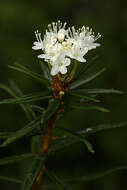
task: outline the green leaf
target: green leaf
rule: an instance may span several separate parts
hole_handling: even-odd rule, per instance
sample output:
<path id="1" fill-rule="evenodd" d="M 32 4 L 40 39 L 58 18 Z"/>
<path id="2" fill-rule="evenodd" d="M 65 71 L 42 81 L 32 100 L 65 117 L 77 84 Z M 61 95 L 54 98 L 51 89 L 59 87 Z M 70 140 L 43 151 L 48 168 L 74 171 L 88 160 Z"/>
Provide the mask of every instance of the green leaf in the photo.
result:
<path id="1" fill-rule="evenodd" d="M 20 105 L 24 112 L 28 120 L 30 121 L 37 116 L 35 114 L 34 111 L 30 108 L 29 104 L 24 104 L 26 105 L 21 104 Z M 10 85 L 13 90 L 16 94 L 17 96 L 15 97 L 23 96 L 24 95 L 20 89 L 18 87 L 14 81 L 10 80 Z"/>
<path id="2" fill-rule="evenodd" d="M 42 158 L 42 160 L 34 160 L 32 166 L 32 168 L 31 166 L 24 180 L 21 190 L 31 190 L 33 185 L 34 185 L 35 182 L 44 164 L 45 160 L 45 158 Z"/>
<path id="3" fill-rule="evenodd" d="M 99 179 L 111 174 L 118 171 L 123 170 L 127 170 L 127 166 L 121 166 L 117 167 L 108 169 L 107 170 L 102 172 L 98 172 L 88 176 L 84 176 L 77 178 L 69 179 L 69 178 L 64 180 L 64 181 L 72 184 L 79 183 L 87 181 L 91 181 Z"/>
<path id="4" fill-rule="evenodd" d="M 0 159 L 0 165 L 12 164 L 13 163 L 19 162 L 23 160 L 30 159 L 28 158 L 33 158 L 33 154 L 29 153 L 26 154 L 18 155 L 4 158 Z"/>
<path id="5" fill-rule="evenodd" d="M 0 139 L 5 139 L 9 137 L 12 133 L 13 132 L 0 132 Z"/>
<path id="6" fill-rule="evenodd" d="M 46 110 L 42 107 L 37 105 L 30 105 L 31 108 L 36 111 L 40 113 L 42 113 Z"/>
<path id="7" fill-rule="evenodd" d="M 48 66 L 49 65 L 41 61 L 40 64 L 45 80 L 46 79 L 50 81 L 52 80 L 52 79 Z"/>
<path id="8" fill-rule="evenodd" d="M 85 63 L 78 73 L 77 72 L 76 79 L 79 75 L 80 76 L 88 70 L 88 68 L 92 65 L 90 64 L 94 64 L 92 63 L 100 56 L 96 55 L 89 61 L 90 62 Z"/>
<path id="9" fill-rule="evenodd" d="M 120 166 L 111 168 L 106 170 L 102 172 L 97 172 L 95 173 L 94 171 L 94 174 L 85 176 L 70 178 L 69 177 L 66 179 L 67 178 L 63 179 L 63 183 L 64 182 L 72 184 L 75 184 L 83 182 L 92 181 L 99 179 L 100 179 L 115 172 L 115 173 L 122 170 L 127 170 L 127 166 L 126 165 L 124 166 Z M 43 186 L 47 189 L 50 189 L 48 188 L 54 189 L 55 186 L 53 185 L 44 184 Z"/>
<path id="10" fill-rule="evenodd" d="M 77 141 L 79 141 L 83 142 L 91 153 L 94 153 L 93 147 L 92 147 L 91 143 L 87 141 L 84 137 L 79 134 L 76 133 L 65 128 L 56 128 L 62 131 L 68 136 L 72 137 L 73 138 Z"/>
<path id="11" fill-rule="evenodd" d="M 77 80 L 70 85 L 70 88 L 71 90 L 76 88 L 89 82 L 93 80 L 100 75 L 107 69 L 105 68 L 102 69 L 102 70 L 91 76 L 84 79 L 78 80 Z"/>
<path id="12" fill-rule="evenodd" d="M 46 109 L 43 117 L 44 122 L 45 122 L 50 119 L 53 115 L 54 113 L 55 115 L 55 113 L 58 109 L 60 105 L 60 99 L 50 99 L 49 102 L 47 110 Z"/>
<path id="13" fill-rule="evenodd" d="M 12 97 L 17 98 L 17 96 L 21 95 L 19 96 L 23 95 L 21 91 L 20 90 L 13 81 L 10 81 L 10 82 L 12 89 L 5 85 L 1 84 L 0 83 L 0 88 L 4 90 L 12 96 Z M 29 121 L 30 121 L 32 117 L 31 114 L 33 115 L 33 113 L 29 106 L 21 104 L 20 105 L 21 107 L 25 113 L 26 116 Z"/>
<path id="14" fill-rule="evenodd" d="M 23 128 L 15 132 L 6 139 L 2 144 L 1 146 L 0 144 L 0 147 L 4 147 L 15 141 L 20 139 L 21 138 L 25 136 L 31 132 L 37 127 L 39 126 L 41 121 L 40 122 L 40 117 L 37 117 L 37 118 L 29 123 Z"/>
<path id="15" fill-rule="evenodd" d="M 42 78 L 42 76 L 32 71 L 31 71 L 27 68 L 19 64 L 15 64 L 15 66 L 13 66 L 9 65 L 9 69 L 10 68 L 23 73 L 28 75 L 29 76 L 30 76 L 35 79 L 47 86 L 49 86 L 49 82 L 46 80 Z"/>
<path id="16" fill-rule="evenodd" d="M 76 91 L 75 92 L 71 91 L 70 90 L 69 95 L 77 97 L 82 98 L 86 100 L 96 102 L 100 102 L 100 101 L 90 96 L 83 95 L 80 93 Z"/>
<path id="17" fill-rule="evenodd" d="M 118 90 L 112 89 L 77 89 L 76 91 L 72 91 L 72 93 L 76 93 L 74 92 L 81 94 L 81 95 L 84 94 L 123 94 L 124 92 Z"/>
<path id="18" fill-rule="evenodd" d="M 15 94 L 15 97 L 20 96 L 24 95 L 23 94 L 22 92 L 17 85 L 13 80 L 9 80 L 9 83 L 11 88 Z"/>
<path id="19" fill-rule="evenodd" d="M 91 134 L 92 134 L 103 131 L 103 130 L 107 130 L 112 129 L 123 127 L 127 125 L 127 121 L 122 123 L 111 125 L 113 124 L 102 124 L 92 127 L 87 128 L 84 130 L 76 132 L 76 134 L 85 136 Z M 59 143 L 52 145 L 51 146 L 51 152 L 55 152 L 65 148 L 66 147 L 71 145 L 76 142 L 78 141 L 74 139 L 69 138 L 71 139 L 68 139 L 68 136 L 65 136 L 59 140 Z"/>
<path id="20" fill-rule="evenodd" d="M 123 170 L 127 170 L 127 166 L 126 165 L 124 166 L 120 166 L 108 169 L 102 172 L 97 172 L 91 175 L 78 177 L 74 178 L 71 178 L 63 179 L 62 183 L 66 182 L 67 183 L 75 184 L 87 181 L 91 181 L 99 179 L 111 174 L 115 172 Z M 53 185 L 45 185 L 44 184 L 45 188 L 49 188 L 47 187 L 54 189 L 55 186 Z"/>
<path id="21" fill-rule="evenodd" d="M 16 97 L 16 96 L 12 90 L 12 88 L 11 90 L 8 86 L 1 84 L 0 85 L 1 90 L 2 89 L 11 95 L 11 96 Z"/>
<path id="22" fill-rule="evenodd" d="M 51 144 L 50 151 L 51 149 L 50 153 L 58 152 L 58 151 L 62 150 L 67 147 L 71 145 L 76 142 L 78 141 L 73 138 L 68 138 L 68 136 L 66 136 L 64 137 L 60 139 L 59 138 L 59 143 Z"/>
<path id="23" fill-rule="evenodd" d="M 20 104 L 27 103 L 35 101 L 40 101 L 41 100 L 50 98 L 50 96 L 46 96 L 51 92 L 47 91 L 44 91 L 46 92 L 41 92 L 35 93 L 24 95 L 20 97 L 14 98 L 10 98 L 5 100 L 1 100 L 0 103 L 1 104 Z"/>
<path id="24" fill-rule="evenodd" d="M 85 106 L 79 105 L 69 105 L 71 108 L 83 110 L 95 110 L 103 112 L 111 112 L 109 110 L 103 107 L 90 105 L 83 105 Z"/>
<path id="25" fill-rule="evenodd" d="M 32 137 L 31 148 L 31 152 L 35 154 L 39 154 L 42 146 L 42 139 L 41 134 L 38 136 L 36 136 Z"/>
<path id="26" fill-rule="evenodd" d="M 0 180 L 11 182 L 15 183 L 22 184 L 22 180 L 17 179 L 4 176 L 0 176 Z"/>
<path id="27" fill-rule="evenodd" d="M 49 177 L 56 187 L 58 187 L 59 190 L 68 190 L 68 186 L 67 188 L 63 181 L 59 178 L 58 179 L 58 175 L 57 177 L 53 172 L 48 172 L 50 171 L 46 170 L 46 173 L 48 177 Z"/>
<path id="28" fill-rule="evenodd" d="M 105 130 L 113 129 L 123 127 L 127 125 L 127 121 L 122 123 L 116 124 L 102 124 L 92 127 L 87 128 L 84 130 L 77 133 L 84 135 L 91 134 Z"/>

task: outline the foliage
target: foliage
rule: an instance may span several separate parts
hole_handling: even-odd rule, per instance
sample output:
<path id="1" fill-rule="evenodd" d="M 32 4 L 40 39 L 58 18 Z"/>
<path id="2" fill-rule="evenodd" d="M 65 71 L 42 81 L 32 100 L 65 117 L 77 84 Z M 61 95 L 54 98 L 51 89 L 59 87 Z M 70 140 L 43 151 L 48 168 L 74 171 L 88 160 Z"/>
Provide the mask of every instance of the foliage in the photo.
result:
<path id="1" fill-rule="evenodd" d="M 6 86 L 0 83 L 0 88 L 10 94 L 12 98 L 5 99 L 0 101 L 0 104 L 18 104 L 24 112 L 26 116 L 28 122 L 25 126 L 18 130 L 13 132 L 0 133 L 0 139 L 3 141 L 0 146 L 1 148 L 8 146 L 21 139 L 25 137 L 31 138 L 31 153 L 28 153 L 20 155 L 16 155 L 0 159 L 0 165 L 10 164 L 23 161 L 23 160 L 32 159 L 33 164 L 29 169 L 24 180 L 23 181 L 18 179 L 1 176 L 0 177 L 1 180 L 6 180 L 12 182 L 19 183 L 21 186 L 21 190 L 25 190 L 36 189 L 41 185 L 46 188 L 53 187 L 50 184 L 46 185 L 40 182 L 44 172 L 54 185 L 53 188 L 66 190 L 70 189 L 64 184 L 70 181 L 78 182 L 82 181 L 91 180 L 102 177 L 113 171 L 126 168 L 127 167 L 119 167 L 115 169 L 104 172 L 99 175 L 88 177 L 82 177 L 79 179 L 72 179 L 62 180 L 52 172 L 48 171 L 48 167 L 47 160 L 50 156 L 60 150 L 64 149 L 74 143 L 79 142 L 83 143 L 91 153 L 94 153 L 94 148 L 92 144 L 86 139 L 88 135 L 109 129 L 126 126 L 127 122 L 122 123 L 114 125 L 110 124 L 101 124 L 97 126 L 93 127 L 86 128 L 85 130 L 75 132 L 61 126 L 55 126 L 55 121 L 59 118 L 60 114 L 64 119 L 64 113 L 69 110 L 75 109 L 88 110 L 94 110 L 102 112 L 110 112 L 107 108 L 101 107 L 99 97 L 98 95 L 103 94 L 120 94 L 124 93 L 118 90 L 110 89 L 89 89 L 85 88 L 84 84 L 89 83 L 105 71 L 105 69 L 86 77 L 85 73 L 88 69 L 84 69 L 84 75 L 78 79 L 78 73 L 75 73 L 76 79 L 72 79 L 75 81 L 69 81 L 68 85 L 64 84 L 63 80 L 60 81 L 59 77 L 51 77 L 49 70 L 45 63 L 41 62 L 40 65 L 42 69 L 42 75 L 36 73 L 21 65 L 17 64 L 13 66 L 9 66 L 10 68 L 23 73 L 31 77 L 36 80 L 44 86 L 44 90 L 39 92 L 27 94 L 24 95 L 21 91 L 17 86 L 14 81 L 10 81 L 10 86 Z M 64 85 L 64 90 L 58 90 L 57 88 L 60 84 Z M 39 104 L 36 103 L 45 101 L 45 106 L 43 107 Z M 58 134 L 56 143 L 52 144 L 52 140 L 56 138 L 56 134 Z M 39 143 L 36 144 L 37 140 Z M 57 87 L 55 86 L 57 83 Z"/>

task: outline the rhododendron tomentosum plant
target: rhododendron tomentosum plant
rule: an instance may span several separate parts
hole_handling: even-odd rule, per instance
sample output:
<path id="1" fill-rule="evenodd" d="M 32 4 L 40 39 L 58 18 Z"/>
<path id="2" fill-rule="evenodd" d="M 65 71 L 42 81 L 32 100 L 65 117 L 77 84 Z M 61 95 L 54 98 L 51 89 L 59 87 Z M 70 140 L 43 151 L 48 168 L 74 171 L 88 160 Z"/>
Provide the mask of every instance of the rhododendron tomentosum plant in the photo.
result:
<path id="1" fill-rule="evenodd" d="M 49 24 L 43 39 L 42 39 L 40 31 L 35 31 L 36 39 L 32 48 L 42 52 L 38 55 L 39 65 L 42 70 L 40 73 L 36 73 L 30 69 L 22 65 L 16 63 L 16 64 L 9 66 L 10 68 L 23 73 L 33 78 L 43 85 L 43 91 L 42 88 L 39 92 L 27 94 L 23 94 L 14 81 L 10 81 L 10 86 L 0 84 L 0 88 L 8 92 L 12 97 L 12 98 L 1 100 L 0 104 L 18 104 L 23 109 L 28 123 L 22 128 L 16 131 L 9 133 L 1 133 L 0 138 L 3 140 L 0 147 L 5 147 L 19 140 L 25 136 L 31 138 L 31 148 L 28 153 L 12 156 L 6 158 L 0 159 L 0 165 L 18 162 L 27 159 L 31 160 L 30 168 L 26 175 L 25 179 L 23 181 L 15 178 L 0 177 L 1 179 L 21 184 L 21 190 L 39 190 L 49 188 L 44 179 L 44 175 L 51 179 L 58 189 L 66 190 L 67 188 L 64 183 L 65 180 L 60 179 L 55 174 L 48 170 L 48 163 L 47 159 L 53 154 L 58 154 L 58 151 L 79 141 L 85 144 L 86 148 L 92 153 L 94 153 L 94 149 L 91 143 L 86 139 L 88 135 L 107 129 L 125 126 L 126 122 L 115 125 L 108 124 L 104 124 L 93 127 L 89 127 L 85 126 L 85 129 L 75 132 L 66 127 L 56 125 L 56 120 L 60 120 L 60 116 L 64 118 L 64 113 L 74 109 L 79 110 L 95 110 L 103 112 L 109 112 L 109 110 L 101 106 L 97 96 L 100 94 L 107 94 L 111 93 L 121 94 L 121 91 L 112 89 L 86 88 L 85 85 L 93 80 L 105 71 L 105 68 L 89 76 L 85 74 L 90 65 L 88 60 L 87 62 L 85 56 L 88 52 L 88 51 L 100 46 L 100 44 L 96 42 L 101 36 L 100 34 L 95 35 L 89 27 L 83 27 L 77 30 L 73 27 L 67 27 L 65 22 L 64 24 L 59 21 L 56 23 Z"/>

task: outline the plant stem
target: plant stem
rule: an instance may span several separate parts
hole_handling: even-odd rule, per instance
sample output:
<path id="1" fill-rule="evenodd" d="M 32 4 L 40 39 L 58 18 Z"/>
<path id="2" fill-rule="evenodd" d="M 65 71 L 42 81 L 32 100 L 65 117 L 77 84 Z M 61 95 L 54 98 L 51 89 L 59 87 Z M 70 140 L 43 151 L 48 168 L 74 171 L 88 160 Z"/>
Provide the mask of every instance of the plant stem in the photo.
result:
<path id="1" fill-rule="evenodd" d="M 42 145 L 41 152 L 45 154 L 46 156 L 48 153 L 48 151 L 50 143 L 52 139 L 51 137 L 53 132 L 53 130 L 55 127 L 55 121 L 58 114 L 64 111 L 65 110 L 61 109 L 59 110 L 53 115 L 49 121 L 48 128 L 45 134 L 45 135 L 42 140 Z M 41 170 L 34 185 L 33 186 L 32 190 L 40 190 L 40 184 L 41 182 L 46 168 L 45 165 L 44 165 Z"/>

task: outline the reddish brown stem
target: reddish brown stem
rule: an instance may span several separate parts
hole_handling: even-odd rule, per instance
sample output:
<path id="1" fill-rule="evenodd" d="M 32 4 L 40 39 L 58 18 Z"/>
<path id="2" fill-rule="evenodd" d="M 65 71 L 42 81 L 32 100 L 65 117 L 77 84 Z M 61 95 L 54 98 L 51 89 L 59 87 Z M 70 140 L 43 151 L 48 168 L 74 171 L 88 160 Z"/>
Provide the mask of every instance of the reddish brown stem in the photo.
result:
<path id="1" fill-rule="evenodd" d="M 59 113 L 64 112 L 64 110 L 63 109 L 59 110 L 53 115 L 49 121 L 48 127 L 46 132 L 44 136 L 43 135 L 42 144 L 41 152 L 45 154 L 49 153 L 48 152 L 48 149 L 51 141 L 52 139 L 52 134 L 53 130 L 55 127 L 55 122 L 56 118 Z M 46 167 L 44 166 L 43 166 L 40 172 L 34 185 L 33 186 L 32 190 L 40 190 L 40 184 L 42 180 Z"/>

